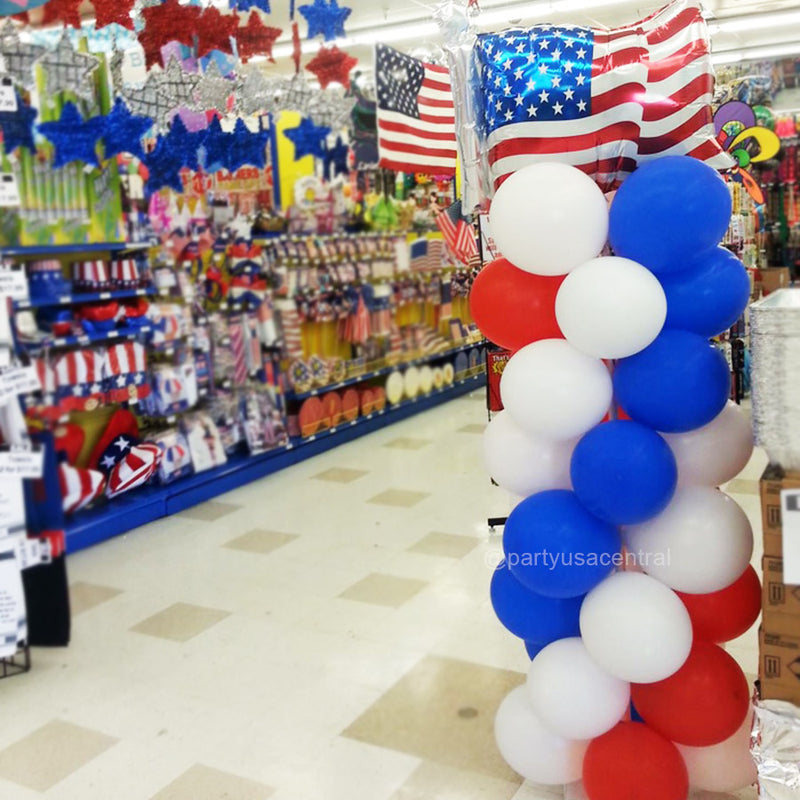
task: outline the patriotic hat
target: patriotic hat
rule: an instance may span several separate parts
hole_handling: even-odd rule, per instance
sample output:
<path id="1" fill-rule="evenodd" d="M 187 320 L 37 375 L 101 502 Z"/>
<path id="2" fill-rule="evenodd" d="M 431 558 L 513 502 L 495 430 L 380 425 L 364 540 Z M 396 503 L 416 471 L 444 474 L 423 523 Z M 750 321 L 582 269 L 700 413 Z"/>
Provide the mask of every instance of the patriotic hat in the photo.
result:
<path id="1" fill-rule="evenodd" d="M 119 311 L 119 304 L 115 301 L 111 301 L 106 303 L 94 304 L 83 306 L 77 309 L 76 314 L 79 318 L 84 331 L 88 333 L 100 331 L 108 331 L 113 330 L 116 325 L 116 318 Z"/>
<path id="2" fill-rule="evenodd" d="M 146 348 L 140 342 L 124 342 L 109 347 L 107 354 L 105 380 L 107 397 L 109 402 L 128 402 L 135 403 L 149 395 L 151 391 L 147 370 Z"/>
<path id="3" fill-rule="evenodd" d="M 116 289 L 135 289 L 141 284 L 141 278 L 138 266 L 135 260 L 131 258 L 113 260 L 110 264 L 110 279 Z"/>
<path id="4" fill-rule="evenodd" d="M 260 258 L 262 253 L 261 248 L 243 239 L 238 239 L 230 249 L 229 258 L 229 269 L 232 275 L 237 275 L 256 272 L 261 270 Z"/>
<path id="5" fill-rule="evenodd" d="M 160 483 L 167 484 L 192 472 L 193 468 L 189 446 L 185 436 L 177 430 L 167 430 L 152 436 L 152 443 L 159 447 L 162 453 L 161 461 L 158 470 L 158 478 Z"/>
<path id="6" fill-rule="evenodd" d="M 85 291 L 97 291 L 109 288 L 110 284 L 108 265 L 101 260 L 73 262 L 73 281 L 75 288 Z"/>
<path id="7" fill-rule="evenodd" d="M 112 498 L 138 487 L 149 481 L 158 468 L 161 458 L 161 449 L 155 444 L 145 443 L 131 445 L 110 472 L 106 489 L 107 497 Z"/>
<path id="8" fill-rule="evenodd" d="M 57 297 L 70 294 L 72 289 L 72 283 L 64 276 L 60 262 L 56 260 L 46 260 L 42 261 L 35 261 L 28 264 L 27 268 L 29 287 L 29 293 L 32 298 Z"/>
<path id="9" fill-rule="evenodd" d="M 104 350 L 96 349 L 85 349 L 65 353 L 55 362 L 56 394 L 58 404 L 64 411 L 79 410 L 92 410 L 106 402 L 104 380 L 104 374 L 106 355 Z"/>
<path id="10" fill-rule="evenodd" d="M 76 464 L 85 441 L 85 433 L 82 427 L 74 423 L 67 423 L 59 426 L 54 432 L 54 446 L 56 453 L 63 454 L 67 462 L 72 465 Z"/>
<path id="11" fill-rule="evenodd" d="M 78 468 L 66 463 L 60 463 L 59 468 L 59 483 L 62 499 L 62 506 L 65 514 L 70 514 L 87 506 L 103 493 L 106 486 L 106 479 L 103 474 L 94 470 Z"/>
<path id="12" fill-rule="evenodd" d="M 124 326 L 139 328 L 149 325 L 151 321 L 148 315 L 149 303 L 144 297 L 138 297 L 122 305 Z"/>
<path id="13" fill-rule="evenodd" d="M 93 448 L 89 458 L 88 465 L 95 469 L 100 469 L 100 462 L 114 441 L 121 438 L 129 442 L 139 441 L 139 429 L 137 419 L 128 408 L 118 408 L 111 416 L 104 431 Z M 124 452 L 124 448 L 120 447 L 119 452 Z"/>

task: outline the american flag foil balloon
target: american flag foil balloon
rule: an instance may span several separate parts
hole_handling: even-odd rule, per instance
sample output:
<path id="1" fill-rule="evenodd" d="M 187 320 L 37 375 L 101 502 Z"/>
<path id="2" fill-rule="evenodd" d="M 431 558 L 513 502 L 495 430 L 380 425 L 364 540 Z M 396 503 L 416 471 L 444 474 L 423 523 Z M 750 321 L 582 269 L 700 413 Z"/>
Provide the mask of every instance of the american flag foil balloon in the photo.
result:
<path id="1" fill-rule="evenodd" d="M 573 165 L 590 175 L 604 191 L 614 189 L 640 163 L 666 155 L 691 155 L 720 170 L 733 166 L 715 138 L 711 107 L 714 81 L 708 32 L 697 0 L 676 0 L 653 15 L 629 25 L 613 29 L 549 24 L 470 36 L 469 52 L 456 42 L 449 45 L 462 150 L 467 165 L 482 171 L 480 177 L 468 176 L 467 182 L 479 183 L 483 200 L 511 173 L 533 162 L 551 161 Z"/>

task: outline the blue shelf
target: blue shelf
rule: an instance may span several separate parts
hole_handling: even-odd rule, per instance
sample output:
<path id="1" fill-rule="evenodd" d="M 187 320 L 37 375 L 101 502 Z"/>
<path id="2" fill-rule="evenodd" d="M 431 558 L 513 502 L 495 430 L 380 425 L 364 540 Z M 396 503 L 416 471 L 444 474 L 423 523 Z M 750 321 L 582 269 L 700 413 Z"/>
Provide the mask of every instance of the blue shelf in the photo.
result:
<path id="1" fill-rule="evenodd" d="M 55 298 L 45 297 L 14 301 L 14 310 L 22 310 L 30 308 L 36 308 L 66 306 L 74 304 L 100 301 L 119 300 L 154 295 L 157 291 L 153 288 L 144 288 L 129 290 L 115 290 L 93 293 L 79 293 L 63 295 Z"/>
<path id="2" fill-rule="evenodd" d="M 394 406 L 309 438 L 292 440 L 289 445 L 255 456 L 235 455 L 220 467 L 193 475 L 166 486 L 148 486 L 117 498 L 112 502 L 80 513 L 68 521 L 66 531 L 68 553 L 72 553 L 101 542 L 168 515 L 177 513 L 219 495 L 274 473 L 333 448 L 467 393 L 485 384 L 485 374 L 481 374 L 455 382 L 452 386 Z"/>
<path id="3" fill-rule="evenodd" d="M 142 335 L 150 332 L 153 328 L 149 325 L 134 329 L 115 329 L 105 332 L 88 333 L 63 337 L 49 337 L 37 342 L 20 342 L 21 346 L 28 351 L 35 351 L 47 348 L 60 348 L 72 346 L 84 346 L 97 343 L 114 343 L 118 341 L 125 341 L 135 339 Z"/>
<path id="4" fill-rule="evenodd" d="M 286 392 L 287 399 L 299 401 L 351 386 L 389 374 L 394 371 L 402 370 L 412 366 L 419 366 L 456 355 L 460 352 L 478 347 L 486 346 L 486 340 L 482 340 L 475 343 L 461 346 L 407 361 L 401 362 L 392 366 L 388 366 L 353 377 L 340 382 L 301 393 Z"/>
<path id="5" fill-rule="evenodd" d="M 149 249 L 151 245 L 147 243 L 107 242 L 103 243 L 68 244 L 60 245 L 37 245 L 10 247 L 0 247 L 0 254 L 7 257 L 44 256 L 51 255 L 66 255 L 87 253 L 132 251 Z"/>

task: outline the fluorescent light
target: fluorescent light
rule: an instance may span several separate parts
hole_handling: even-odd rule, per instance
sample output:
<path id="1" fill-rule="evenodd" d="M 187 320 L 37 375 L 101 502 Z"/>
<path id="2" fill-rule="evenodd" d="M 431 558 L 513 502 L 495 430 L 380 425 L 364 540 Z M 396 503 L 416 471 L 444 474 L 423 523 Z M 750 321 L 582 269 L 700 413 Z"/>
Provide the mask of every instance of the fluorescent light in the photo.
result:
<path id="1" fill-rule="evenodd" d="M 800 41 L 780 44 L 716 52 L 711 54 L 712 64 L 719 65 L 748 61 L 800 54 Z"/>
<path id="2" fill-rule="evenodd" d="M 718 18 L 708 23 L 709 31 L 712 35 L 719 33 L 731 33 L 755 30 L 767 28 L 787 26 L 800 23 L 800 10 L 795 9 L 789 11 L 750 15 L 727 18 Z"/>
<path id="3" fill-rule="evenodd" d="M 629 0 L 552 0 L 552 2 L 543 2 L 527 3 L 515 6 L 506 6 L 501 9 L 484 11 L 477 16 L 475 22 L 480 27 L 492 26 L 499 23 L 508 24 L 510 20 L 538 18 L 543 18 L 553 14 L 575 11 L 621 4 Z"/>

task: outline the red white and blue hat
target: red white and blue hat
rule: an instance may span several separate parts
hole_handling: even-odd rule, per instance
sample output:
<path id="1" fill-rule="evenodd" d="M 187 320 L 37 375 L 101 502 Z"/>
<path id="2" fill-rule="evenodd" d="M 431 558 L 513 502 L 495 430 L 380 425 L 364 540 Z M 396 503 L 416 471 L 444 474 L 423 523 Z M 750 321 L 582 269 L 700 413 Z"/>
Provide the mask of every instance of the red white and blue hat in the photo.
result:
<path id="1" fill-rule="evenodd" d="M 65 353 L 55 362 L 56 394 L 58 404 L 64 411 L 79 410 L 91 410 L 106 402 L 105 387 L 105 368 L 106 354 L 104 350 L 96 349 L 86 349 Z"/>
<path id="2" fill-rule="evenodd" d="M 102 495 L 106 485 L 106 478 L 102 473 L 95 470 L 79 468 L 63 462 L 59 466 L 59 482 L 62 499 L 62 505 L 65 514 L 71 514 L 85 507 Z"/>
<path id="3" fill-rule="evenodd" d="M 157 445 L 149 443 L 142 443 L 131 445 L 110 472 L 106 491 L 107 497 L 112 498 L 143 485 L 149 481 L 157 470 L 161 457 L 161 450 Z"/>
<path id="4" fill-rule="evenodd" d="M 140 342 L 124 342 L 109 347 L 107 354 L 105 380 L 107 397 L 109 402 L 137 402 L 150 394 L 151 387 L 148 379 L 146 349 Z"/>
<path id="5" fill-rule="evenodd" d="M 117 289 L 133 289 L 138 288 L 141 282 L 141 278 L 138 266 L 135 259 L 129 258 L 124 259 L 115 259 L 110 264 L 110 279 Z"/>
<path id="6" fill-rule="evenodd" d="M 99 291 L 109 288 L 110 282 L 108 264 L 100 259 L 90 261 L 74 262 L 72 266 L 73 270 L 73 283 L 76 289 L 87 291 Z"/>
<path id="7" fill-rule="evenodd" d="M 29 286 L 29 293 L 32 298 L 58 297 L 70 294 L 72 289 L 72 284 L 64 275 L 60 261 L 55 260 L 31 261 L 27 266 L 27 270 Z"/>

